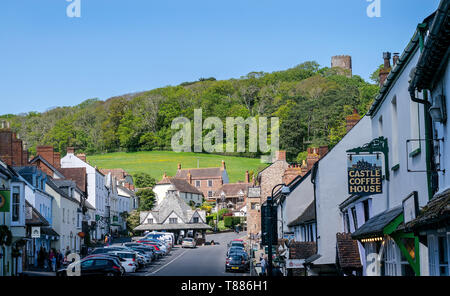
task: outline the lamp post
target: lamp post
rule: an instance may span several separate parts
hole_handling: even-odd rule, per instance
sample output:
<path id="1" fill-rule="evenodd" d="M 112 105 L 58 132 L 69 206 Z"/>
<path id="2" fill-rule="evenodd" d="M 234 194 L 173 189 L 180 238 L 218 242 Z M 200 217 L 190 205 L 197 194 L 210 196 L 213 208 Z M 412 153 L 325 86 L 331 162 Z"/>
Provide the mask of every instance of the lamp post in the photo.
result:
<path id="1" fill-rule="evenodd" d="M 267 222 L 267 228 L 266 226 L 268 236 L 267 239 L 269 245 L 268 246 L 268 276 L 272 276 L 272 270 L 273 266 L 272 259 L 272 239 L 273 241 L 272 234 L 273 236 L 272 229 L 272 225 L 274 217 L 272 217 L 273 211 L 273 196 L 274 192 L 277 187 L 282 186 L 281 191 L 282 194 L 286 194 L 290 192 L 289 187 L 288 187 L 283 183 L 274 186 L 272 190 L 271 194 L 272 195 L 267 198 Z M 277 218 L 275 218 L 276 222 Z"/>

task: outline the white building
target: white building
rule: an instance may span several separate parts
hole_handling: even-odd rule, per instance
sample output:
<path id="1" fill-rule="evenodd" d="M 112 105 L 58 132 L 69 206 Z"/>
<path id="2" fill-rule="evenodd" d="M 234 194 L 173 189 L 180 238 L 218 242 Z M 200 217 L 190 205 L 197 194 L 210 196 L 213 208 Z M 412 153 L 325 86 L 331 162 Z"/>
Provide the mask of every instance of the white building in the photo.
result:
<path id="1" fill-rule="evenodd" d="M 7 166 L 4 162 L 0 161 L 0 224 L 1 230 L 3 235 L 10 235 L 11 243 L 3 245 L 0 248 L 1 259 L 0 262 L 0 275 L 5 276 L 17 275 L 17 274 L 22 272 L 22 256 L 13 256 L 13 248 L 17 246 L 16 244 L 23 240 L 26 236 L 25 215 L 25 180 L 11 168 Z M 24 252 L 22 248 L 20 252 Z"/>
<path id="2" fill-rule="evenodd" d="M 153 190 L 155 193 L 157 205 L 162 203 L 167 194 L 170 189 L 174 187 L 178 195 L 188 204 L 192 204 L 196 206 L 200 206 L 203 202 L 203 194 L 200 190 L 195 187 L 191 185 L 185 180 L 180 178 L 176 178 L 168 177 L 164 174 L 163 179 L 154 186 Z"/>
<path id="3" fill-rule="evenodd" d="M 87 199 L 90 205 L 96 208 L 95 221 L 96 219 L 96 229 L 94 232 L 94 239 L 101 239 L 108 231 L 108 219 L 109 215 L 108 208 L 109 204 L 108 195 L 108 191 L 105 185 L 105 177 L 97 168 L 93 167 L 83 160 L 78 157 L 74 154 L 74 148 L 68 146 L 66 155 L 61 160 L 61 168 L 70 168 L 85 167 L 87 175 Z"/>
<path id="4" fill-rule="evenodd" d="M 82 195 L 80 191 L 77 187 L 74 181 L 61 179 L 50 179 L 49 177 L 47 189 L 49 193 L 55 196 L 55 205 L 53 209 L 54 225 L 55 230 L 60 236 L 59 241 L 55 244 L 55 248 L 60 250 L 64 254 L 68 248 L 72 252 L 80 253 L 82 243 L 82 239 L 77 234 L 82 231 L 82 223 L 83 217 L 80 199 Z"/>
<path id="5" fill-rule="evenodd" d="M 449 34 L 450 26 L 448 20 L 450 2 L 443 0 L 440 5 L 433 22 L 423 34 L 425 41 L 415 70 L 410 83 L 411 99 L 415 99 L 418 90 L 425 94 L 424 101 L 417 101 L 422 105 L 426 106 L 426 110 L 430 116 L 425 117 L 430 125 L 430 131 L 427 136 L 428 141 L 420 143 L 427 149 L 429 158 L 427 169 L 430 173 L 428 177 L 435 182 L 430 182 L 431 199 L 412 221 L 407 224 L 407 228 L 414 231 L 428 247 L 428 266 L 421 266 L 421 270 L 428 268 L 429 275 L 436 276 L 449 276 L 450 264 L 448 260 L 450 256 L 450 177 L 448 173 L 450 166 L 450 130 L 448 126 L 448 110 L 450 110 L 450 101 Z"/>

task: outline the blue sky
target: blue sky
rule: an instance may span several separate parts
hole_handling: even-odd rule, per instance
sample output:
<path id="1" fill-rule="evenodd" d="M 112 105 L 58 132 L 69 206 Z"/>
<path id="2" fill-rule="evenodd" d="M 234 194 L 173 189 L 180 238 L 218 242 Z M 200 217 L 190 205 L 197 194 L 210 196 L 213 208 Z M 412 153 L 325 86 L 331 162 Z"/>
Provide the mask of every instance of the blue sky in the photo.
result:
<path id="1" fill-rule="evenodd" d="M 103 100 L 113 96 L 196 80 L 202 77 L 215 77 L 219 79 L 237 78 L 252 71 L 270 72 L 289 68 L 307 60 L 314 60 L 327 67 L 333 55 L 347 54 L 353 57 L 353 72 L 368 80 L 370 75 L 382 61 L 382 51 L 402 52 L 418 24 L 438 7 L 439 0 L 381 0 L 381 18 L 369 18 L 366 14 L 367 0 L 193 0 L 81 0 L 81 18 L 66 17 L 67 0 L 1 0 L 0 7 L 0 114 L 36 111 L 41 112 L 56 106 L 72 106 L 94 96 Z"/>

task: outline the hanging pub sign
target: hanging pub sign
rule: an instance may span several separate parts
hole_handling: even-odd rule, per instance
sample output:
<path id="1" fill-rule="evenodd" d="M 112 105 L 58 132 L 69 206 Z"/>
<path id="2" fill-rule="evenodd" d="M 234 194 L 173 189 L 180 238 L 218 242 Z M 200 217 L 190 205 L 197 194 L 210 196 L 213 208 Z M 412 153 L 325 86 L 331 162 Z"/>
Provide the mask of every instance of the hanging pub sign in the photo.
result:
<path id="1" fill-rule="evenodd" d="M 0 190 L 0 212 L 10 212 L 10 205 L 9 200 L 10 202 L 10 196 L 11 192 L 8 190 Z"/>
<path id="2" fill-rule="evenodd" d="M 348 193 L 351 195 L 365 195 L 382 194 L 382 161 L 379 154 L 349 154 L 347 159 L 348 173 Z"/>

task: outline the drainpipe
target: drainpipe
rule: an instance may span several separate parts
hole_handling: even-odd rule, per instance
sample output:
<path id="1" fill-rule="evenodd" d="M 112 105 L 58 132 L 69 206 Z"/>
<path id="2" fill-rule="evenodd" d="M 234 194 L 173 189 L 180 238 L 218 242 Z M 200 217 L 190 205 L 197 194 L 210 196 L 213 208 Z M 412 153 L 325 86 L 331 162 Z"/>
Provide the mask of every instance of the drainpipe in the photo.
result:
<path id="1" fill-rule="evenodd" d="M 433 145 L 431 145 L 430 140 L 433 134 L 430 114 L 428 112 L 428 108 L 431 104 L 428 98 L 428 94 L 426 90 L 424 90 L 423 95 L 424 99 L 417 98 L 415 93 L 416 89 L 410 85 L 409 91 L 412 101 L 421 104 L 423 104 L 424 108 L 425 139 L 426 172 L 427 177 L 428 193 L 428 197 L 430 201 L 433 196 L 432 175 L 432 170 L 434 169 L 435 165 L 432 158 L 433 150 Z M 420 51 L 423 52 L 424 46 L 424 38 L 426 31 L 427 25 L 423 23 L 419 24 L 417 29 L 419 33 L 419 43 Z"/>

